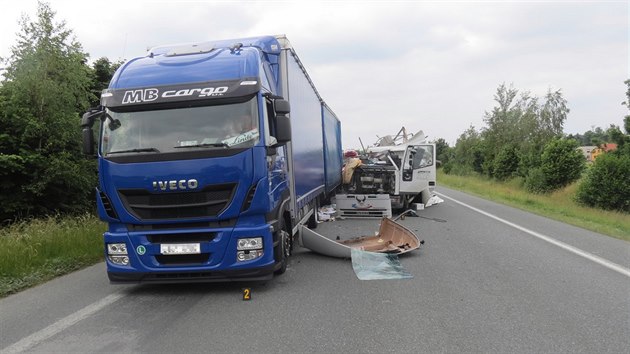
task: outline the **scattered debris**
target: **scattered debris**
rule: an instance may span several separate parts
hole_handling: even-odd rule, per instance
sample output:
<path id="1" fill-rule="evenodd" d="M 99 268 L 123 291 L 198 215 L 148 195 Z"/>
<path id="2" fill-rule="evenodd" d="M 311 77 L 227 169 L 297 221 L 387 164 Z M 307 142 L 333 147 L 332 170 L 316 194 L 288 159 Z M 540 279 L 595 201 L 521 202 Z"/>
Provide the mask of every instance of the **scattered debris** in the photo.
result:
<path id="1" fill-rule="evenodd" d="M 333 205 L 325 206 L 319 208 L 318 211 L 317 217 L 318 222 L 322 222 L 333 221 L 335 220 L 336 211 L 336 207 L 333 203 Z"/>
<path id="2" fill-rule="evenodd" d="M 402 266 L 396 254 L 368 252 L 353 248 L 351 251 L 352 266 L 358 279 L 363 280 L 399 279 L 408 279 L 413 278 L 413 275 L 405 270 Z"/>
<path id="3" fill-rule="evenodd" d="M 303 226 L 300 229 L 300 242 L 302 246 L 318 253 L 334 257 L 347 258 L 351 258 L 351 249 L 356 249 L 364 251 L 399 254 L 409 252 L 419 248 L 423 242 L 411 231 L 395 221 L 388 218 L 383 218 L 380 225 L 379 232 L 374 236 L 362 236 L 353 238 L 348 240 L 338 241 L 330 239 L 318 233 Z"/>
<path id="4" fill-rule="evenodd" d="M 444 202 L 444 200 L 440 198 L 436 195 L 432 195 L 429 199 L 425 205 L 425 207 L 427 207 Z"/>

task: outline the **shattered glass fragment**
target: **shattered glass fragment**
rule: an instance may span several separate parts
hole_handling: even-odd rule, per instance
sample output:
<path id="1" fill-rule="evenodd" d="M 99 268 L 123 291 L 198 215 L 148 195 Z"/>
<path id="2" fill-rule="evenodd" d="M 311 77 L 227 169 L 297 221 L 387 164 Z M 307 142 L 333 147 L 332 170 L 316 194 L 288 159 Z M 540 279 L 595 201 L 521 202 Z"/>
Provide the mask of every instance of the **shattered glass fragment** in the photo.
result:
<path id="1" fill-rule="evenodd" d="M 408 279 L 413 278 L 413 275 L 405 270 L 402 266 L 396 254 L 369 252 L 363 251 L 353 248 L 351 251 L 351 255 L 352 265 L 356 275 L 361 280 L 399 279 Z"/>

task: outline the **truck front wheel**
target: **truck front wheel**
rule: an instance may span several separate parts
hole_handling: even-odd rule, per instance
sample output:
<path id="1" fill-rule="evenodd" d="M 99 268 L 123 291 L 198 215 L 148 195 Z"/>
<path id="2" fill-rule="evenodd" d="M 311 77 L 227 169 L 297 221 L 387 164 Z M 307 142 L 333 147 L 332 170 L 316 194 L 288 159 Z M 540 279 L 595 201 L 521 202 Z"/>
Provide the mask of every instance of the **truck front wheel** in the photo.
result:
<path id="1" fill-rule="evenodd" d="M 280 220 L 280 230 L 277 231 L 276 239 L 279 241 L 277 245 L 274 249 L 274 256 L 276 264 L 280 264 L 279 268 L 275 272 L 276 276 L 285 273 L 287 268 L 288 258 L 290 257 L 292 249 L 292 238 L 287 230 L 286 223 L 282 217 Z"/>

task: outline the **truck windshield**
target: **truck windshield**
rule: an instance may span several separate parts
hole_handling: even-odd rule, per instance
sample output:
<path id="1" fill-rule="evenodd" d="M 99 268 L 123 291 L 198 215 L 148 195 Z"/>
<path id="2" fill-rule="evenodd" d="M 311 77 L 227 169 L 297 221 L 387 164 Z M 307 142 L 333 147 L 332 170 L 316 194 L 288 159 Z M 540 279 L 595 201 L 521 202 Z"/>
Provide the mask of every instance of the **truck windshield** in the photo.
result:
<path id="1" fill-rule="evenodd" d="M 102 138 L 102 156 L 113 154 L 146 154 L 172 152 L 193 149 L 223 149 L 252 147 L 259 141 L 259 134 L 257 102 L 255 97 L 244 103 L 147 111 L 123 112 L 106 111 L 112 117 L 104 122 Z"/>

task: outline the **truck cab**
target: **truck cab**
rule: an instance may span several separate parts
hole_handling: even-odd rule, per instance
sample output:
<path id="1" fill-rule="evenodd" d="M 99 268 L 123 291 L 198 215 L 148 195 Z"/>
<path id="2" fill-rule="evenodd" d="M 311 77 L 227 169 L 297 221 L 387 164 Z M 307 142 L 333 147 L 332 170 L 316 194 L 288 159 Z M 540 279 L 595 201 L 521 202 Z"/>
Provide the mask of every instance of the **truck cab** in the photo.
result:
<path id="1" fill-rule="evenodd" d="M 362 163 L 355 168 L 349 181 L 342 187 L 345 193 L 353 195 L 388 195 L 391 203 L 391 209 L 407 209 L 413 201 L 425 204 L 430 197 L 436 184 L 435 145 L 422 141 L 382 147 L 371 147 L 367 149 L 368 154 L 361 156 Z"/>
<path id="2" fill-rule="evenodd" d="M 289 152 L 292 130 L 289 115 L 291 110 L 286 91 L 282 92 L 280 62 L 282 48 L 276 36 L 259 37 L 152 48 L 146 56 L 130 60 L 118 69 L 101 98 L 101 106 L 87 112 L 82 119 L 84 153 L 98 158 L 97 208 L 100 218 L 109 224 L 104 236 L 108 278 L 112 282 L 134 282 L 209 281 L 267 279 L 285 270 L 293 239 L 292 190 Z"/>

